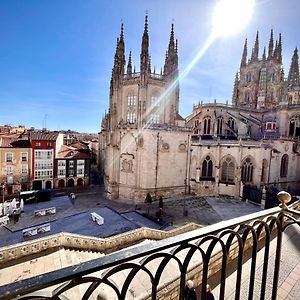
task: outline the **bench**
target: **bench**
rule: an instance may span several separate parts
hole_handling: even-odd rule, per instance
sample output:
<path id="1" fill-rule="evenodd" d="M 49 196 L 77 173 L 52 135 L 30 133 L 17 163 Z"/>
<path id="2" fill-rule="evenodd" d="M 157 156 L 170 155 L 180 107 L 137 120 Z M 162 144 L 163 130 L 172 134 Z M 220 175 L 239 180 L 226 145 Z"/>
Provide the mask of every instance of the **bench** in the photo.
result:
<path id="1" fill-rule="evenodd" d="M 34 211 L 34 215 L 37 216 L 43 216 L 51 214 L 55 214 L 56 212 L 56 207 L 51 207 L 49 208 L 48 208 L 37 210 Z"/>
<path id="2" fill-rule="evenodd" d="M 95 222 L 99 225 L 103 225 L 104 223 L 104 218 L 97 214 L 98 213 L 92 212 L 91 214 L 91 218 L 93 222 Z"/>
<path id="3" fill-rule="evenodd" d="M 38 226 L 27 228 L 22 231 L 23 237 L 29 237 L 46 232 L 50 231 L 51 229 L 50 223 L 46 223 Z"/>
<path id="4" fill-rule="evenodd" d="M 3 226 L 7 225 L 8 221 L 9 221 L 9 217 L 7 216 L 3 216 L 5 217 L 1 217 L 0 220 L 0 227 Z"/>

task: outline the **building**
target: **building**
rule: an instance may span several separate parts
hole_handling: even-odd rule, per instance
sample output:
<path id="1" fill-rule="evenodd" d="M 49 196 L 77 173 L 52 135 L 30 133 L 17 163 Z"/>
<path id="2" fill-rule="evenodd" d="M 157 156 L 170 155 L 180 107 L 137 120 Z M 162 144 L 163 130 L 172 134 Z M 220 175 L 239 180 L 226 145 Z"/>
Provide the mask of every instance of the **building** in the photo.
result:
<path id="1" fill-rule="evenodd" d="M 90 181 L 90 173 L 91 153 L 89 148 L 86 144 L 81 142 L 76 143 L 71 145 L 62 145 L 55 159 L 54 170 L 54 188 L 77 187 L 83 187 L 89 185 Z"/>
<path id="2" fill-rule="evenodd" d="M 3 133 L 4 134 L 0 134 L 0 162 L 1 166 L 0 171 L 0 179 L 2 190 L 4 185 L 5 194 L 8 195 L 15 194 L 25 190 L 29 189 L 30 185 L 31 165 L 31 147 L 30 142 L 27 135 Z"/>
<path id="3" fill-rule="evenodd" d="M 32 189 L 36 190 L 44 188 L 48 189 L 52 189 L 54 185 L 54 160 L 59 148 L 63 143 L 63 134 L 56 132 L 52 132 L 44 130 L 40 131 L 34 131 L 30 132 L 30 137 L 32 149 Z"/>
<path id="4" fill-rule="evenodd" d="M 175 41 L 173 24 L 163 71 L 158 75 L 151 67 L 149 48 L 148 23 L 146 17 L 140 56 L 140 72 L 133 71 L 130 52 L 125 72 L 125 45 L 123 25 L 117 43 L 110 86 L 109 110 L 102 120 L 99 141 L 100 158 L 106 190 L 111 198 L 125 197 L 143 201 L 148 192 L 156 196 L 178 195 L 182 193 L 194 193 L 198 195 L 225 195 L 245 198 L 245 189 L 250 187 L 262 191 L 264 186 L 268 191 L 272 188 L 283 188 L 295 193 L 300 191 L 300 146 L 299 142 L 300 130 L 300 85 L 297 47 L 295 49 L 288 77 L 284 77 L 282 62 L 282 36 L 274 43 L 273 30 L 270 38 L 268 52 L 264 49 L 262 57 L 259 57 L 259 40 L 258 33 L 251 57 L 247 61 L 247 39 L 245 43 L 239 71 L 236 75 L 233 91 L 232 105 L 215 103 L 194 105 L 191 115 L 184 119 L 178 114 L 179 100 L 177 40 Z"/>
<path id="5" fill-rule="evenodd" d="M 177 42 L 174 37 L 174 29 L 172 25 L 166 58 L 163 71 L 156 73 L 151 67 L 149 48 L 148 21 L 146 16 L 140 54 L 140 73 L 132 69 L 131 52 L 129 56 L 125 74 L 125 46 L 123 24 L 121 28 L 121 33 L 117 43 L 110 87 L 110 108 L 102 123 L 102 131 L 100 135 L 100 153 L 105 155 L 104 170 L 104 180 L 108 195 L 113 198 L 122 197 L 128 197 L 137 199 L 142 198 L 150 191 L 155 193 L 159 190 L 172 194 L 184 191 L 184 180 L 186 172 L 186 153 L 189 128 L 184 127 L 185 122 L 178 112 L 179 106 L 179 84 L 172 84 L 178 73 L 178 65 Z M 179 176 L 170 176 L 168 166 L 172 162 L 174 174 L 179 172 Z"/>

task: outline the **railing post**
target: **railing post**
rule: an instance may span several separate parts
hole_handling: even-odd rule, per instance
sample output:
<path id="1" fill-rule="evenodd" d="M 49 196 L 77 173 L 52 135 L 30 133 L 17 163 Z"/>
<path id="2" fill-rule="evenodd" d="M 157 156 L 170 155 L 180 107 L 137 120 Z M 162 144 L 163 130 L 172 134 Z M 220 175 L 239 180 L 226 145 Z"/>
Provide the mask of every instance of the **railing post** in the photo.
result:
<path id="1" fill-rule="evenodd" d="M 274 270 L 273 285 L 272 296 L 272 300 L 276 300 L 277 298 L 278 282 L 279 279 L 280 263 L 281 256 L 282 242 L 283 227 L 284 217 L 283 212 L 288 209 L 287 203 L 289 203 L 291 199 L 291 195 L 284 191 L 280 191 L 277 196 L 281 204 L 282 211 L 279 214 L 278 218 L 279 222 L 277 224 L 277 241 L 276 250 L 275 263 Z"/>

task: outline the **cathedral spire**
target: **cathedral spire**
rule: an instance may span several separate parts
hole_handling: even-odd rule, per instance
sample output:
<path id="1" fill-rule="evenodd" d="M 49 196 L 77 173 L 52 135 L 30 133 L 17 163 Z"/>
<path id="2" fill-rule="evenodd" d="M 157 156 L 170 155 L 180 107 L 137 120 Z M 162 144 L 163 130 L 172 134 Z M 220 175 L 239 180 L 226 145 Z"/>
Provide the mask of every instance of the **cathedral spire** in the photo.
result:
<path id="1" fill-rule="evenodd" d="M 132 66 L 131 55 L 131 51 L 130 51 L 128 60 L 127 71 L 127 75 L 130 75 L 131 77 L 132 73 Z"/>
<path id="2" fill-rule="evenodd" d="M 299 62 L 298 51 L 297 46 L 294 51 L 288 77 L 288 83 L 290 87 L 298 86 L 300 85 L 299 70 Z"/>
<path id="3" fill-rule="evenodd" d="M 258 60 L 259 48 L 259 33 L 257 30 L 256 38 L 253 51 L 252 59 L 253 61 L 257 61 Z"/>
<path id="4" fill-rule="evenodd" d="M 272 58 L 273 54 L 274 41 L 273 38 L 273 29 L 271 29 L 270 38 L 269 44 L 268 55 L 268 60 L 270 60 Z"/>
<path id="5" fill-rule="evenodd" d="M 277 59 L 280 64 L 282 64 L 282 36 L 280 32 L 279 34 L 278 48 L 277 53 Z"/>
<path id="6" fill-rule="evenodd" d="M 141 50 L 140 59 L 140 69 L 141 75 L 145 77 L 148 71 L 149 57 L 149 45 L 148 26 L 148 15 L 145 16 L 144 30 L 142 40 Z"/>
<path id="7" fill-rule="evenodd" d="M 237 106 L 238 104 L 238 99 L 239 97 L 238 92 L 239 80 L 239 76 L 237 71 L 235 78 L 233 91 L 232 100 L 233 105 Z"/>
<path id="8" fill-rule="evenodd" d="M 168 46 L 168 50 L 166 54 L 166 58 L 164 68 L 164 74 L 167 75 L 174 74 L 178 72 L 178 42 L 177 40 L 175 45 L 174 30 L 174 24 L 172 24 L 171 29 L 169 42 Z"/>
<path id="9" fill-rule="evenodd" d="M 118 46 L 118 50 L 119 68 L 119 74 L 122 75 L 124 74 L 125 62 L 125 50 L 124 33 L 124 27 L 122 22 L 121 27 L 121 29 L 119 41 Z"/>
<path id="10" fill-rule="evenodd" d="M 243 51 L 242 57 L 241 61 L 240 68 L 245 67 L 247 62 L 247 37 L 245 40 Z"/>
<path id="11" fill-rule="evenodd" d="M 264 47 L 262 58 L 263 62 L 266 62 L 266 47 Z"/>

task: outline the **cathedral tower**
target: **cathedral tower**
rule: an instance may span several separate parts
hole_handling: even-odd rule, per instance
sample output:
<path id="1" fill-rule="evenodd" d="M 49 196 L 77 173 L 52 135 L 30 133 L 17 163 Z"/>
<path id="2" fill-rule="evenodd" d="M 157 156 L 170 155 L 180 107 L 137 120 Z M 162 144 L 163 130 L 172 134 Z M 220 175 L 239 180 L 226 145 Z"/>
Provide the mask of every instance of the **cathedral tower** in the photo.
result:
<path id="1" fill-rule="evenodd" d="M 257 32 L 254 46 L 252 50 L 251 58 L 247 61 L 247 38 L 245 42 L 240 67 L 239 78 L 236 77 L 234 87 L 232 102 L 234 106 L 243 107 L 249 107 L 253 109 L 269 109 L 274 107 L 280 103 L 282 99 L 282 92 L 284 85 L 282 74 L 282 42 L 281 33 L 274 49 L 274 41 L 273 30 L 271 30 L 268 51 L 268 57 L 266 57 L 266 52 L 265 47 L 261 59 L 259 56 L 259 33 Z"/>

